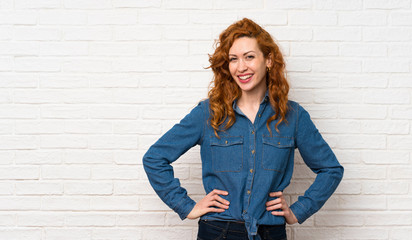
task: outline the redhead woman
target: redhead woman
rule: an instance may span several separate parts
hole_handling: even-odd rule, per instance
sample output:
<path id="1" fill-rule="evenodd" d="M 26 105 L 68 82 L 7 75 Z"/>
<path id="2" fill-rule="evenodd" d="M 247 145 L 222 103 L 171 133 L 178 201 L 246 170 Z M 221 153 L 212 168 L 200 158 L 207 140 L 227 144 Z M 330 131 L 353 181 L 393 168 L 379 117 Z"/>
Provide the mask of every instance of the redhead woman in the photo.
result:
<path id="1" fill-rule="evenodd" d="M 278 47 L 268 32 L 251 20 L 245 18 L 231 25 L 221 33 L 215 51 L 209 59 L 214 78 L 207 99 L 201 102 L 177 124 L 160 138 L 144 155 L 143 163 L 151 185 L 162 200 L 182 218 L 199 219 L 198 240 L 225 239 L 232 240 L 287 239 L 285 224 L 302 223 L 321 208 L 337 187 L 343 177 L 343 168 L 313 123 L 307 111 L 296 102 L 288 100 L 289 86 L 286 79 L 284 59 Z M 197 202 L 191 199 L 174 174 L 170 164 L 195 145 L 200 145 L 201 152 L 203 185 L 206 193 L 205 197 Z M 297 147 L 305 163 L 317 176 L 311 186 L 291 206 L 285 199 L 283 191 L 290 183 L 294 166 L 294 151 Z"/>

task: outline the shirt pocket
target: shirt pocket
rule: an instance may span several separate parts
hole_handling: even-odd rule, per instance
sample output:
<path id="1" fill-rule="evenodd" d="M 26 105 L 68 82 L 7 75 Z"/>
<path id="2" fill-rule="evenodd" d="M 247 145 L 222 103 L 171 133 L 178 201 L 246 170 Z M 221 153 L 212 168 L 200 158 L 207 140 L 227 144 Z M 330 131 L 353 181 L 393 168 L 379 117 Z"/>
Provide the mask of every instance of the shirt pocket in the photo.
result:
<path id="1" fill-rule="evenodd" d="M 272 137 L 263 135 L 262 161 L 261 161 L 263 169 L 273 171 L 283 172 L 285 169 L 291 153 L 294 151 L 294 137 L 274 136 Z"/>
<path id="2" fill-rule="evenodd" d="M 229 137 L 222 137 L 219 139 L 215 137 L 211 137 L 210 146 L 211 144 L 212 165 L 213 171 L 218 172 L 240 172 L 243 167 L 243 136 L 231 136 Z"/>

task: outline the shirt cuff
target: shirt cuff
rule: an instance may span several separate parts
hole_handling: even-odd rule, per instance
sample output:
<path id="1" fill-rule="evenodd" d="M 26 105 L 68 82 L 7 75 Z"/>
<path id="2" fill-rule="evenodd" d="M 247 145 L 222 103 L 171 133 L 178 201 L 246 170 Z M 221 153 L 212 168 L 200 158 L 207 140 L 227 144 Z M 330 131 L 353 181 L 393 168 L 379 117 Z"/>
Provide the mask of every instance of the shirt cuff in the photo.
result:
<path id="1" fill-rule="evenodd" d="M 294 202 L 290 207 L 291 210 L 295 216 L 298 220 L 299 224 L 301 224 L 311 216 L 312 214 L 307 213 L 303 204 L 299 202 Z"/>
<path id="2" fill-rule="evenodd" d="M 183 200 L 177 205 L 172 209 L 178 214 L 182 221 L 183 220 L 184 220 L 194 207 L 196 203 L 195 201 L 188 197 L 188 198 Z"/>

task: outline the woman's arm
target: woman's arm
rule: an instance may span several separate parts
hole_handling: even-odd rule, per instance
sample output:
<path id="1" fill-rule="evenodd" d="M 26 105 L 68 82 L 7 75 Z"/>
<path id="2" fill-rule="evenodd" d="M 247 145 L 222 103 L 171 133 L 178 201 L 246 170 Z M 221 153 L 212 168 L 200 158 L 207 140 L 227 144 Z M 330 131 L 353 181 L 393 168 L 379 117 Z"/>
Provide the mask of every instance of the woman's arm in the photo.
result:
<path id="1" fill-rule="evenodd" d="M 187 115 L 179 123 L 175 125 L 154 144 L 149 149 L 143 157 L 143 164 L 150 183 L 160 198 L 183 219 L 186 218 L 190 211 L 192 210 L 196 203 L 187 195 L 187 191 L 181 186 L 179 179 L 175 178 L 171 163 L 177 160 L 184 153 L 197 144 L 201 144 L 203 137 L 205 121 L 205 116 L 204 112 L 205 104 L 202 102 Z"/>
<path id="2" fill-rule="evenodd" d="M 314 182 L 305 192 L 303 196 L 299 196 L 298 200 L 290 206 L 290 208 L 298 220 L 299 223 L 302 223 L 313 214 L 319 210 L 329 198 L 336 189 L 340 182 L 343 176 L 343 168 L 339 163 L 331 149 L 322 137 L 318 130 L 313 123 L 308 112 L 299 105 L 298 118 L 296 132 L 296 145 L 305 163 L 317 176 Z"/>

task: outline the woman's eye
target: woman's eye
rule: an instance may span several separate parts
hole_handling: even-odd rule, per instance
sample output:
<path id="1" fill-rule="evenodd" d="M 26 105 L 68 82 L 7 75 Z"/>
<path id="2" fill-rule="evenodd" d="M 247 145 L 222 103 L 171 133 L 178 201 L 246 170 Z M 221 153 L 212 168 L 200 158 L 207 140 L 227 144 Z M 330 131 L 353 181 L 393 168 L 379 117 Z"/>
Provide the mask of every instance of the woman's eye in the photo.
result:
<path id="1" fill-rule="evenodd" d="M 231 62 L 237 59 L 235 58 L 229 58 L 229 62 Z"/>
<path id="2" fill-rule="evenodd" d="M 251 55 L 246 57 L 248 59 L 253 59 L 255 57 Z"/>

